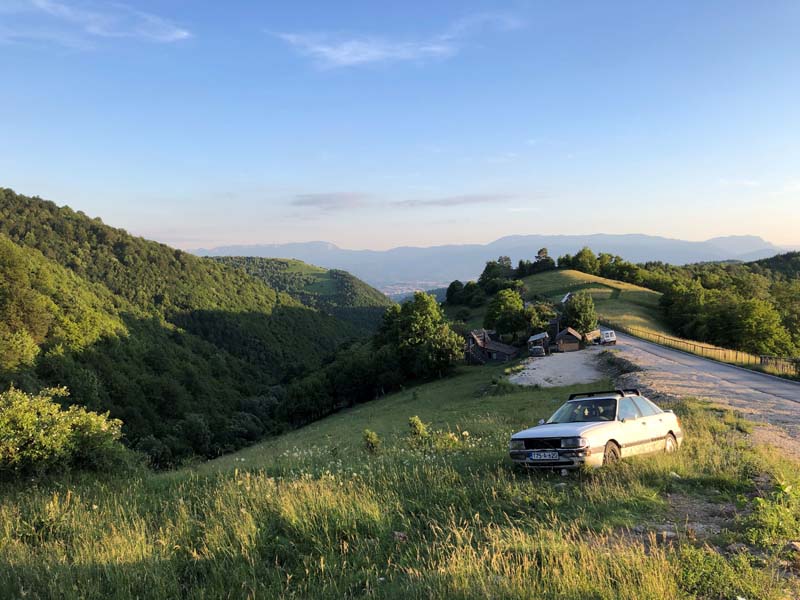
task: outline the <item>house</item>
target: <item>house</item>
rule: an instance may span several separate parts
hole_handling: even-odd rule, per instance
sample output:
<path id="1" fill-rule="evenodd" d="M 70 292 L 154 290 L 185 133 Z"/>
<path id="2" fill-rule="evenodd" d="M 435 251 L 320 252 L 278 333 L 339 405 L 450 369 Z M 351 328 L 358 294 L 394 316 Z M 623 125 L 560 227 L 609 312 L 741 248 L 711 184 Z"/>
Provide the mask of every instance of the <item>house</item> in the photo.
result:
<path id="1" fill-rule="evenodd" d="M 496 332 L 483 329 L 471 331 L 467 337 L 467 346 L 466 359 L 468 363 L 477 364 L 485 364 L 489 362 L 505 362 L 517 357 L 519 352 L 517 348 L 498 341 Z"/>
<path id="2" fill-rule="evenodd" d="M 600 329 L 596 329 L 586 333 L 585 338 L 587 343 L 600 343 L 601 333 Z"/>
<path id="3" fill-rule="evenodd" d="M 571 327 L 567 327 L 558 334 L 555 341 L 556 350 L 560 352 L 565 352 L 578 351 L 581 347 L 582 335 Z"/>
<path id="4" fill-rule="evenodd" d="M 546 332 L 543 332 L 530 336 L 527 342 L 529 351 L 534 347 L 538 346 L 542 347 L 547 351 L 549 344 L 550 335 Z"/>

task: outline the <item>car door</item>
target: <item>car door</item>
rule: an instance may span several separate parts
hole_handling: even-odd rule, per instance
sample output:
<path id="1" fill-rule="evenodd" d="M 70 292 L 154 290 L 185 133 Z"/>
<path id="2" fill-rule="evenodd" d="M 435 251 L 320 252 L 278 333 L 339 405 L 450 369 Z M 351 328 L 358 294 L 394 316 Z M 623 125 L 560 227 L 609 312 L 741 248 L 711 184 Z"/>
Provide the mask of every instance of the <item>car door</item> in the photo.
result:
<path id="1" fill-rule="evenodd" d="M 633 400 L 644 416 L 648 423 L 648 428 L 651 435 L 651 442 L 649 445 L 649 451 L 655 452 L 663 450 L 665 437 L 670 429 L 670 425 L 669 420 L 664 412 L 647 399 L 643 397 L 635 397 Z"/>
<path id="2" fill-rule="evenodd" d="M 643 417 L 640 410 L 633 401 L 631 397 L 624 397 L 619 400 L 618 418 L 620 421 L 622 452 L 622 457 L 629 457 L 646 451 L 645 445 L 648 443 L 650 436 L 647 422 Z"/>

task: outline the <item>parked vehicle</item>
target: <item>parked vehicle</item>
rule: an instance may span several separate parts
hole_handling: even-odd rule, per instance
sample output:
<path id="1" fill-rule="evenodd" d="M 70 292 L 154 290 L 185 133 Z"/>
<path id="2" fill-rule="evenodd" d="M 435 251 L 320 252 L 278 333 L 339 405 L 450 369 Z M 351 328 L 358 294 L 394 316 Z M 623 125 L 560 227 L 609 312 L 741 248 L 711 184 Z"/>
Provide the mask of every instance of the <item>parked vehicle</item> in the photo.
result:
<path id="1" fill-rule="evenodd" d="M 529 353 L 531 357 L 542 357 L 546 356 L 546 352 L 544 348 L 541 346 L 534 346 L 530 348 Z"/>
<path id="2" fill-rule="evenodd" d="M 670 453 L 679 449 L 684 437 L 678 418 L 670 411 L 664 411 L 634 389 L 574 393 L 547 421 L 541 420 L 538 426 L 513 434 L 509 444 L 510 457 L 514 462 L 527 467 L 570 469 L 586 466 L 597 467 L 636 455 L 658 452 Z"/>
<path id="3" fill-rule="evenodd" d="M 600 343 L 602 345 L 615 345 L 617 341 L 616 333 L 612 330 L 605 330 L 601 332 Z"/>

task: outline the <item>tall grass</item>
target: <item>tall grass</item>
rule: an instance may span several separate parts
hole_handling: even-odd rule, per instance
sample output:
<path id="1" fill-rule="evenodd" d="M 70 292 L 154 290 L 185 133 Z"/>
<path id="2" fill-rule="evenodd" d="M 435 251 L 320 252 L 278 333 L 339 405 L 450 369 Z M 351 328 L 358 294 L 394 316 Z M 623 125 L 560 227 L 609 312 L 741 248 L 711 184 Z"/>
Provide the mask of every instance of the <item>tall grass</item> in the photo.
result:
<path id="1" fill-rule="evenodd" d="M 385 440 L 377 454 L 360 450 L 360 433 L 371 412 L 352 412 L 353 430 L 344 427 L 345 419 L 331 421 L 338 436 L 296 432 L 291 445 L 262 456 L 258 467 L 242 468 L 255 462 L 255 449 L 243 455 L 254 460 L 218 463 L 219 470 L 184 471 L 156 476 L 146 473 L 128 479 L 106 476 L 19 483 L 0 488 L 0 598 L 351 598 L 591 598 L 596 599 L 729 598 L 787 598 L 790 583 L 779 577 L 772 550 L 798 531 L 775 526 L 774 504 L 785 500 L 765 494 L 764 509 L 741 521 L 731 520 L 723 539 L 744 541 L 761 548 L 764 558 L 730 556 L 713 548 L 717 540 L 695 541 L 682 537 L 673 545 L 657 544 L 654 534 L 633 536 L 632 527 L 656 522 L 669 511 L 668 493 L 738 500 L 756 509 L 754 475 L 762 473 L 785 487 L 800 483 L 800 477 L 775 456 L 752 450 L 744 432 L 748 426 L 731 413 L 696 403 L 677 404 L 688 435 L 681 453 L 625 462 L 616 468 L 562 476 L 518 471 L 504 458 L 508 434 L 524 419 L 553 409 L 546 392 L 516 391 L 504 396 L 483 395 L 478 385 L 473 400 L 438 393 L 443 387 L 434 385 L 387 399 L 403 417 L 392 434 L 386 423 L 371 422 Z M 417 414 L 434 423 L 425 437 L 407 435 L 409 417 Z M 476 385 L 484 374 L 477 369 L 440 386 Z M 435 412 L 423 412 L 438 398 Z M 482 402 L 485 410 L 476 412 L 474 402 Z M 442 425 L 456 415 L 459 424 Z M 461 413 L 450 402 L 462 401 Z"/>

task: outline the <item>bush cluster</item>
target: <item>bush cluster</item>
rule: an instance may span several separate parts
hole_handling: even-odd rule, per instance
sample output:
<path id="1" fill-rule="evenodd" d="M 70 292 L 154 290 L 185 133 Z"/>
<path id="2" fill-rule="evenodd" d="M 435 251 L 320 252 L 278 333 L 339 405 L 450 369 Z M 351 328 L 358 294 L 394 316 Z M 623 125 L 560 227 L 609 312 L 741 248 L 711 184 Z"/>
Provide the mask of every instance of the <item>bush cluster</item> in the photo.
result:
<path id="1" fill-rule="evenodd" d="M 128 464 L 133 456 L 120 444 L 122 422 L 109 418 L 108 414 L 98 414 L 74 405 L 62 409 L 58 399 L 64 399 L 69 395 L 64 388 L 51 388 L 34 395 L 12 388 L 0 394 L 0 475 L 13 476 L 79 469 L 101 471 Z"/>

